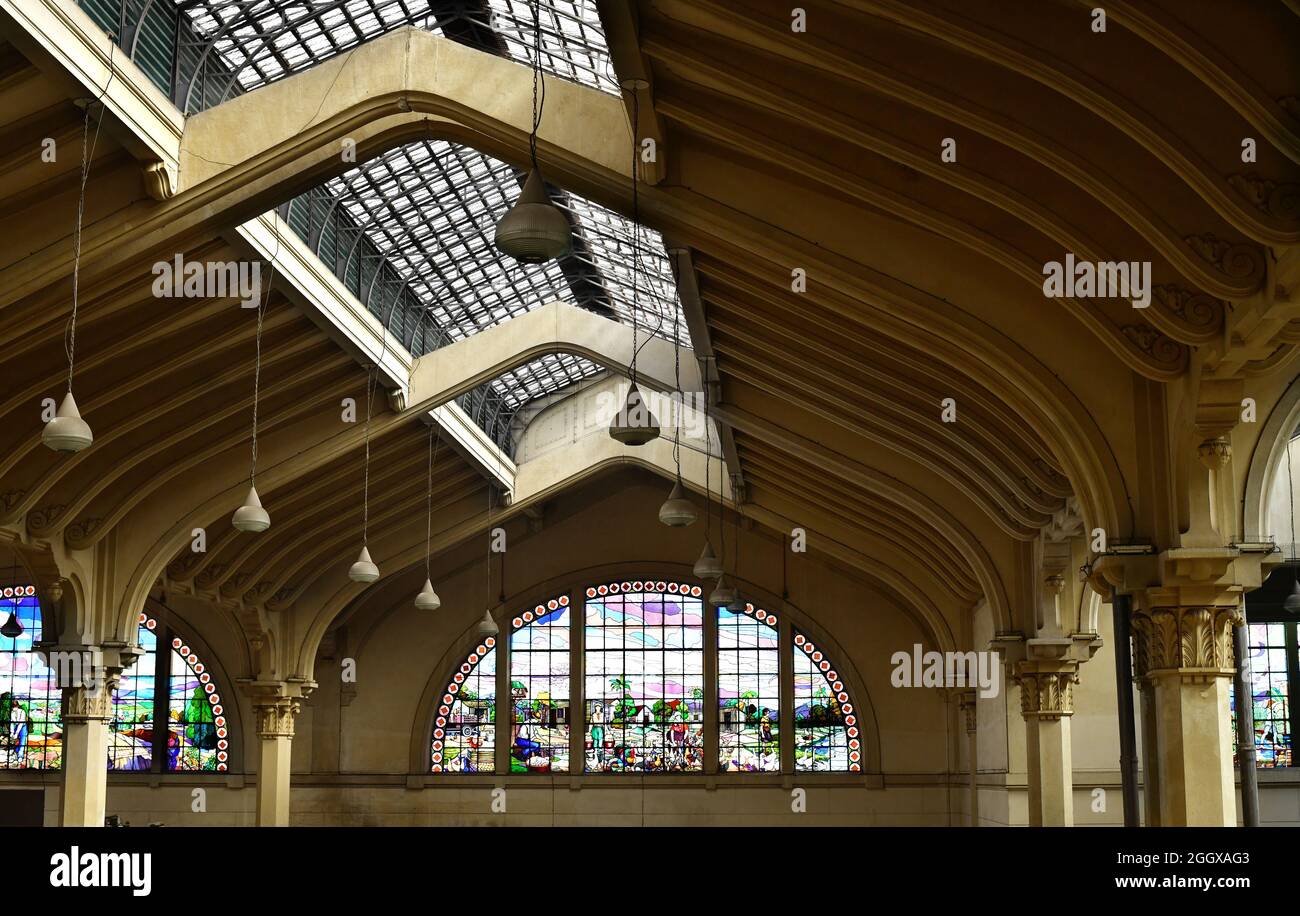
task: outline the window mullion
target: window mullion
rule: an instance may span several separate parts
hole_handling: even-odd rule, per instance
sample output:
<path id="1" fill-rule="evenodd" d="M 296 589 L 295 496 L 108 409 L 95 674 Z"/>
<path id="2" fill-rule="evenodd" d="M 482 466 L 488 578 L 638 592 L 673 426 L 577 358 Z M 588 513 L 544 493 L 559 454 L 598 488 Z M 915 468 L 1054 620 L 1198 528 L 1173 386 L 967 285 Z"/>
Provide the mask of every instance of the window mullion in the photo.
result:
<path id="1" fill-rule="evenodd" d="M 794 658 L 793 627 L 787 615 L 783 613 L 778 618 L 779 684 L 779 726 L 780 772 L 787 775 L 793 774 L 795 745 L 793 696 Z"/>
<path id="2" fill-rule="evenodd" d="M 585 658 L 587 598 L 580 596 L 583 590 L 575 590 L 575 597 L 571 600 L 570 659 L 570 758 L 569 771 L 573 782 L 586 772 Z"/>
<path id="3" fill-rule="evenodd" d="M 1294 755 L 1294 743 L 1300 723 L 1300 674 L 1300 652 L 1298 652 L 1298 636 L 1300 636 L 1300 624 L 1292 623 L 1284 629 L 1287 661 L 1287 702 L 1292 754 L 1290 766 L 1297 766 Z M 1254 708 L 1252 684 L 1251 695 L 1248 699 L 1252 713 Z"/>
<path id="4" fill-rule="evenodd" d="M 510 760 L 514 709 L 514 700 L 511 690 L 511 661 L 512 625 L 510 620 L 498 621 L 499 637 L 497 648 L 496 691 L 494 733 L 494 772 L 500 775 L 509 775 L 511 768 Z M 494 620 L 499 616 L 492 613 Z"/>
<path id="5" fill-rule="evenodd" d="M 709 775 L 715 775 L 719 772 L 720 751 L 719 722 L 719 686 L 718 682 L 719 664 L 719 638 L 718 627 L 719 609 L 712 606 L 706 599 L 702 606 L 706 610 L 704 632 L 704 658 L 703 662 L 704 678 L 703 719 L 704 743 L 704 772 Z"/>
<path id="6" fill-rule="evenodd" d="M 153 731 L 150 769 L 152 773 L 168 773 L 166 764 L 168 757 L 169 693 L 172 653 L 171 648 L 173 635 L 169 626 L 162 626 L 155 639 L 155 665 L 153 710 Z"/>

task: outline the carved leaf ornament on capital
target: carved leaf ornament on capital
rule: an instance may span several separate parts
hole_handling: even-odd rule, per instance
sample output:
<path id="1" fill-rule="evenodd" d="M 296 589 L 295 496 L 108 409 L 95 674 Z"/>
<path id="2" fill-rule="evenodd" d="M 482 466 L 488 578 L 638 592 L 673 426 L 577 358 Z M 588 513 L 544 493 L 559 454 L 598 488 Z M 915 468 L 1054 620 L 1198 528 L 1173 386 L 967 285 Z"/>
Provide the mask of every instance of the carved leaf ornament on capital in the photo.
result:
<path id="1" fill-rule="evenodd" d="M 1232 651 L 1233 628 L 1242 620 L 1238 608 L 1207 607 L 1156 607 L 1149 610 L 1135 610 L 1133 617 L 1135 675 L 1140 678 L 1176 672 L 1185 677 L 1206 678 L 1231 676 L 1234 666 Z"/>

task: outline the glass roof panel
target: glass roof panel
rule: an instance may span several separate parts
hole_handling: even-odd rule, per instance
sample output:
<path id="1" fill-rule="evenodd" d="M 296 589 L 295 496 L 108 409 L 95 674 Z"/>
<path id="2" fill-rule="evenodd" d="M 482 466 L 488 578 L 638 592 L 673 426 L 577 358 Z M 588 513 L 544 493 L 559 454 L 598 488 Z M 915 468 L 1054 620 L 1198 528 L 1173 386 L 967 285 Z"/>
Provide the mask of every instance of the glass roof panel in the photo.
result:
<path id="1" fill-rule="evenodd" d="M 198 97 L 212 101 L 212 80 L 227 83 L 217 98 L 252 89 L 313 65 L 361 43 L 408 25 L 429 30 L 520 62 L 533 61 L 533 4 L 525 0 L 174 0 L 188 17 L 191 33 L 187 42 L 201 55 L 216 58 L 197 70 L 202 85 Z M 612 93 L 619 91 L 594 0 L 540 0 L 541 59 L 546 72 Z M 210 65 L 220 62 L 216 73 Z"/>
<path id="2" fill-rule="evenodd" d="M 442 141 L 423 141 L 395 149 L 283 205 L 280 212 L 359 298 L 418 354 L 492 326 L 553 300 L 561 299 L 624 322 L 632 321 L 632 270 L 639 264 L 637 321 L 645 330 L 690 345 L 660 237 L 642 228 L 635 240 L 633 222 L 596 204 L 551 187 L 552 200 L 568 214 L 574 238 L 574 253 L 548 265 L 523 265 L 499 254 L 491 242 L 496 223 L 518 196 L 523 176 L 513 167 L 469 148 Z M 128 7 L 126 16 L 137 27 L 175 38 L 177 47 L 142 64 L 187 112 L 198 111 L 308 67 L 402 26 L 414 26 L 526 64 L 534 58 L 534 8 L 539 16 L 542 67 L 546 72 L 614 94 L 620 92 L 594 0 L 175 0 Z M 513 370 L 466 397 L 475 403 L 474 415 L 500 444 L 507 445 L 510 414 L 532 399 L 597 373 L 599 367 L 573 355 L 555 354 Z M 77 0 L 84 6 L 117 31 L 117 19 L 99 9 L 101 0 Z M 130 47 L 131 22 L 117 40 Z"/>
<path id="3" fill-rule="evenodd" d="M 524 265 L 500 254 L 491 241 L 497 222 L 518 196 L 522 177 L 515 168 L 476 150 L 446 141 L 419 141 L 392 150 L 326 183 L 325 190 L 382 255 L 405 279 L 424 309 L 426 319 L 439 329 L 439 343 L 458 340 L 554 300 L 574 302 L 630 324 L 632 313 L 632 269 L 639 250 L 636 314 L 643 331 L 690 344 L 679 310 L 669 266 L 659 234 L 642 226 L 635 246 L 632 221 L 581 197 L 552 189 L 553 200 L 570 214 L 576 230 L 575 254 L 540 265 Z M 534 398 L 567 386 L 600 370 L 588 361 L 566 354 L 543 357 L 488 384 L 492 409 L 509 414 Z M 575 288 L 574 277 L 586 283 L 594 278 L 600 286 Z"/>

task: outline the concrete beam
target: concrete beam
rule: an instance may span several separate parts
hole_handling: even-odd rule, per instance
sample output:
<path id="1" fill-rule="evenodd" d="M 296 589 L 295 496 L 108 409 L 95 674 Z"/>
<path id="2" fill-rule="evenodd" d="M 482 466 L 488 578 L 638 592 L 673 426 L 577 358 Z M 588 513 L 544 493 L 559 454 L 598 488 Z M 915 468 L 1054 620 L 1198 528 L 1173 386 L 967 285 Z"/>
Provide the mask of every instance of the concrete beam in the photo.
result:
<path id="1" fill-rule="evenodd" d="M 414 409 L 447 401 L 543 354 L 562 352 L 583 356 L 620 374 L 629 375 L 633 352 L 633 328 L 557 300 L 418 358 L 411 369 L 408 408 Z M 674 345 L 661 337 L 637 339 L 637 377 L 647 388 L 670 392 L 675 390 L 674 365 Z M 681 390 L 688 392 L 700 390 L 700 374 L 689 349 L 681 353 Z"/>

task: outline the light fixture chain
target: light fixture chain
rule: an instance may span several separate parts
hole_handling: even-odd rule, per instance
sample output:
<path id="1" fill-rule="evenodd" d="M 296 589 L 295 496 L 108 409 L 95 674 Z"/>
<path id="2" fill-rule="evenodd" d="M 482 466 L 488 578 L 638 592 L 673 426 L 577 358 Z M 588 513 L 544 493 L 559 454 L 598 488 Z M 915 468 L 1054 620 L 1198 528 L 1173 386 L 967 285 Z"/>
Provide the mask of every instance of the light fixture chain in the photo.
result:
<path id="1" fill-rule="evenodd" d="M 432 489 L 433 471 L 436 461 L 437 448 L 441 443 L 435 433 L 435 425 L 431 423 L 429 427 L 429 452 L 427 478 L 426 517 L 426 579 L 430 579 L 431 571 L 431 532 L 432 510 Z"/>
<path id="2" fill-rule="evenodd" d="M 109 75 L 104 87 L 93 101 L 87 101 L 84 113 L 82 155 L 76 223 L 74 233 L 74 256 L 71 313 L 65 343 L 65 349 L 68 360 L 68 392 L 71 394 L 74 368 L 76 325 L 79 297 L 79 266 L 82 242 L 82 229 L 84 217 L 86 190 L 91 163 L 103 123 L 102 116 L 96 123 L 94 141 L 88 144 L 90 119 L 93 106 L 100 103 L 106 94 L 115 76 L 114 57 L 117 37 L 115 33 L 109 43 L 108 67 Z"/>
<path id="3" fill-rule="evenodd" d="M 251 442 L 250 487 L 255 487 L 255 476 L 258 457 L 258 430 L 260 395 L 260 378 L 261 350 L 264 315 L 269 303 L 271 288 L 274 281 L 276 261 L 280 246 L 279 223 L 278 217 L 273 215 L 273 228 L 275 239 L 275 249 L 272 255 L 269 267 L 269 277 L 262 300 L 258 306 L 255 337 L 255 370 Z"/>

